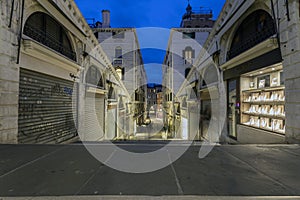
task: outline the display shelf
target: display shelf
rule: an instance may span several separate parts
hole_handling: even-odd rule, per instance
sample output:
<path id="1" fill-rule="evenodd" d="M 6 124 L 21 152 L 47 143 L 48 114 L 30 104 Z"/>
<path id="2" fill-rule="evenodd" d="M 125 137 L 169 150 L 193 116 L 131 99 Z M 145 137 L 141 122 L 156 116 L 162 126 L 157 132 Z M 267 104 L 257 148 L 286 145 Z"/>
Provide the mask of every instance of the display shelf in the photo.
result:
<path id="1" fill-rule="evenodd" d="M 244 115 L 254 116 L 259 117 L 272 119 L 276 119 L 285 120 L 285 116 L 284 114 L 282 115 L 270 115 L 257 113 L 253 113 L 243 112 Z"/>
<path id="2" fill-rule="evenodd" d="M 257 102 L 253 101 L 244 101 L 241 103 L 256 105 L 285 105 L 285 101 L 262 101 L 258 102 L 257 100 Z"/>
<path id="3" fill-rule="evenodd" d="M 267 91 L 265 92 L 276 91 L 284 90 L 286 88 L 283 86 L 277 86 L 275 87 L 270 87 L 264 88 L 254 89 L 244 90 L 241 92 L 248 93 L 252 93 L 263 92 Z"/>
<path id="4" fill-rule="evenodd" d="M 245 78 L 243 84 L 242 82 L 243 87 L 241 89 L 241 110 L 240 114 L 241 118 L 241 125 L 247 126 L 255 128 L 280 134 L 285 134 L 285 87 L 282 85 L 278 85 L 270 87 L 257 88 L 257 84 L 258 86 L 260 81 L 259 76 L 265 77 L 269 75 L 266 74 L 257 76 Z M 279 77 L 279 72 L 274 72 L 268 76 L 273 77 Z M 249 89 L 250 86 L 253 86 L 253 83 L 257 83 L 255 88 Z"/>
<path id="5" fill-rule="evenodd" d="M 265 128 L 254 126 L 256 125 L 241 124 L 241 125 L 257 129 L 258 130 L 262 130 L 272 132 L 283 135 L 285 134 L 285 128 L 283 129 L 275 130 L 271 128 Z"/>

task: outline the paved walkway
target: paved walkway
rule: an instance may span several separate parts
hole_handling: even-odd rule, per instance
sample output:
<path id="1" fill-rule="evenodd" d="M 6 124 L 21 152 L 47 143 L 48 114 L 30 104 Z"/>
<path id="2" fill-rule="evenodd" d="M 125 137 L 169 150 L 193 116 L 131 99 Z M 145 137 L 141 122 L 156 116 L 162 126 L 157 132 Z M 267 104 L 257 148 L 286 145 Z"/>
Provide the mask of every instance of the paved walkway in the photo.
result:
<path id="1" fill-rule="evenodd" d="M 158 196 L 164 196 L 164 199 L 176 199 L 174 195 L 179 195 L 180 199 L 196 199 L 195 195 L 202 199 L 217 199 L 213 196 L 248 196 L 252 197 L 257 196 L 291 196 L 300 195 L 300 147 L 296 145 L 256 145 L 216 146 L 210 154 L 202 160 L 197 157 L 200 146 L 194 145 L 177 161 L 165 168 L 155 172 L 143 174 L 131 174 L 117 171 L 102 164 L 89 154 L 83 145 L 79 144 L 69 145 L 0 145 L 0 197 L 13 197 L 0 199 L 16 199 L 16 197 L 33 196 L 43 196 L 36 199 L 48 199 L 44 196 L 64 196 L 64 199 L 76 199 L 72 195 L 79 195 L 84 196 L 88 199 L 102 199 L 97 195 L 104 195 L 105 199 L 116 199 L 123 196 L 128 199 L 136 199 L 127 195 L 136 195 L 142 199 L 154 199 Z M 144 142 L 146 143 L 133 142 L 129 144 L 118 143 L 121 148 L 136 152 L 148 152 L 162 147 L 165 143 Z M 178 146 L 176 145 L 170 148 L 181 148 L 183 144 L 178 141 Z M 192 195 L 191 197 L 182 195 Z"/>

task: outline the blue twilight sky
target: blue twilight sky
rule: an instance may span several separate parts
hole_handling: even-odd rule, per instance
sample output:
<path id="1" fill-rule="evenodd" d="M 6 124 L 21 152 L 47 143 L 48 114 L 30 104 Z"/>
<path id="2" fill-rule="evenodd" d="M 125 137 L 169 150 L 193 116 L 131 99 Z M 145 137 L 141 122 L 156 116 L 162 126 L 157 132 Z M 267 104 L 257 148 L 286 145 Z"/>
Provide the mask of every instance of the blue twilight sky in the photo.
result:
<path id="1" fill-rule="evenodd" d="M 124 27 L 129 27 L 140 28 L 141 31 L 137 30 L 141 49 L 149 82 L 161 83 L 161 63 L 163 62 L 164 54 L 164 50 L 167 46 L 168 38 L 167 29 L 179 27 L 183 15 L 188 4 L 188 0 L 75 0 L 75 1 L 85 18 L 95 18 L 95 21 L 102 21 L 102 16 L 101 11 L 106 9 L 111 11 L 111 27 L 115 28 Z M 213 9 L 214 19 L 217 18 L 226 0 L 190 0 L 190 3 L 194 10 L 199 10 L 201 7 Z M 156 44 L 160 44 L 152 46 L 148 44 L 150 40 Z M 160 29 L 145 29 L 145 27 L 157 27 Z M 152 66 L 151 63 L 155 63 Z"/>

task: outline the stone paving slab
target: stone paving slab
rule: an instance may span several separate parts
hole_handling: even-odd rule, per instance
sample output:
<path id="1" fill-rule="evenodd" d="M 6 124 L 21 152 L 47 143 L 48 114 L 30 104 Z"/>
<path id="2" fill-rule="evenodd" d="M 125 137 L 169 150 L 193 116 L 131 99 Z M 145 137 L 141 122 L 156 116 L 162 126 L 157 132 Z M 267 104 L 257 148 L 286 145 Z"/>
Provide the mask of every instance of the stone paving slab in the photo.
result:
<path id="1" fill-rule="evenodd" d="M 56 146 L 58 145 L 15 145 L 4 148 L 0 152 L 0 172 L 0 196 L 16 198 L 20 197 L 41 197 L 33 199 L 54 198 L 51 196 L 64 196 L 64 199 L 69 198 L 75 199 L 72 195 L 88 195 L 81 198 L 105 198 L 124 197 L 124 195 L 135 195 L 142 198 L 168 198 L 164 195 L 170 195 L 170 199 L 180 194 L 179 198 L 186 198 L 181 195 L 195 195 L 200 198 L 219 196 L 260 196 L 271 195 L 279 196 L 300 195 L 300 175 L 299 171 L 300 167 L 300 147 L 296 145 L 249 145 L 217 146 L 203 159 L 198 159 L 199 145 L 194 145 L 179 159 L 170 165 L 158 171 L 144 174 L 131 174 L 114 170 L 101 163 L 92 156 L 82 144 Z M 163 147 L 162 143 L 156 145 L 152 143 L 135 143 L 129 144 L 123 143 L 121 148 L 133 152 L 147 152 Z M 185 146 L 182 142 L 177 145 L 173 145 L 164 152 L 173 160 L 173 152 Z M 107 143 L 101 148 L 101 152 L 109 151 L 109 144 Z"/>
<path id="2" fill-rule="evenodd" d="M 0 200 L 276 200 L 295 200 L 300 199 L 300 196 L 288 196 L 290 197 L 284 196 L 255 196 L 251 197 L 239 196 L 229 196 L 225 197 L 213 196 L 163 196 L 159 197 L 147 196 L 65 196 L 63 197 L 9 197 L 1 198 L 0 196 Z"/>

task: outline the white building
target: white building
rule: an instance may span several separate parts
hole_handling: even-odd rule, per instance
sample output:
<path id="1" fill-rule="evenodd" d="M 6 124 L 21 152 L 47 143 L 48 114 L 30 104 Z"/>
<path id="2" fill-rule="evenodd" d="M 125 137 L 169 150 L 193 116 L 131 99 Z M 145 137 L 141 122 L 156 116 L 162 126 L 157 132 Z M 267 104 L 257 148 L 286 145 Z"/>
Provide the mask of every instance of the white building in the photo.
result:
<path id="1" fill-rule="evenodd" d="M 125 88 L 114 69 L 99 45 L 92 31 L 84 19 L 74 2 L 70 0 L 62 1 L 55 1 L 21 0 L 19 1 L 1 1 L 1 12 L 0 23 L 1 27 L 0 74 L 1 85 L 0 96 L 0 143 L 66 143 L 79 140 L 78 135 L 84 141 L 98 141 L 106 138 L 106 126 L 105 119 L 107 115 L 107 109 L 110 86 L 107 80 L 120 86 L 115 92 L 129 96 Z"/>
<path id="2" fill-rule="evenodd" d="M 163 77 L 164 95 L 165 93 L 164 101 L 165 113 L 164 120 L 165 126 L 169 127 L 170 138 L 187 139 L 190 139 L 188 128 L 192 122 L 188 118 L 186 98 L 182 98 L 185 96 L 180 89 L 182 85 L 186 80 L 186 78 L 192 68 L 197 57 L 200 53 L 204 44 L 210 33 L 212 24 L 211 16 L 212 18 L 211 12 L 207 13 L 200 12 L 196 13 L 192 11 L 192 8 L 189 4 L 187 8 L 187 13 L 184 14 L 182 23 L 181 24 L 182 27 L 189 27 L 187 28 L 175 28 L 171 30 L 171 32 L 167 49 L 167 54 L 165 57 L 163 65 Z M 206 23 L 205 24 L 206 20 L 210 22 Z M 192 117 L 196 118 L 197 116 Z"/>
<path id="3" fill-rule="evenodd" d="M 127 113 L 125 121 L 126 121 L 128 125 L 125 129 L 125 135 L 120 135 L 120 138 L 122 138 L 135 135 L 135 126 L 143 124 L 146 117 L 146 109 L 147 101 L 146 103 L 147 91 L 147 76 L 145 71 L 142 57 L 137 36 L 136 29 L 132 28 L 110 28 L 110 12 L 105 9 L 102 13 L 103 23 L 97 22 L 97 28 L 93 28 L 94 34 L 98 39 L 101 46 L 107 55 L 122 81 L 131 97 L 126 106 L 130 107 L 131 111 L 130 113 Z"/>

